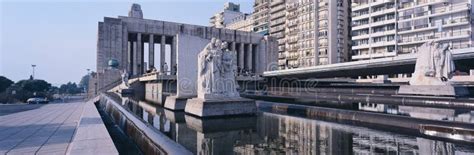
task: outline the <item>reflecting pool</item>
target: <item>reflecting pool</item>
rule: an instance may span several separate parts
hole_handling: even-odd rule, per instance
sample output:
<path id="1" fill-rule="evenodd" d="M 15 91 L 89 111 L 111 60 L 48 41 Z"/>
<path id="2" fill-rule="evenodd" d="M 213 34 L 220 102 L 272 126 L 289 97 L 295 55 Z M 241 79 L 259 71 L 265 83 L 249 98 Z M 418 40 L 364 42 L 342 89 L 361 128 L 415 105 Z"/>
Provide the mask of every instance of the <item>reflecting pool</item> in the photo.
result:
<path id="1" fill-rule="evenodd" d="M 270 110 L 273 103 L 262 101 L 257 101 L 259 111 L 257 115 L 253 116 L 226 117 L 220 118 L 202 119 L 179 112 L 170 111 L 150 102 L 137 100 L 129 98 L 120 98 L 119 103 L 136 117 L 140 119 L 156 132 L 162 133 L 194 154 L 474 154 L 474 146 L 468 142 L 446 141 L 441 139 L 431 138 L 403 132 L 394 132 L 362 126 L 358 126 L 340 122 L 307 117 L 303 114 L 295 113 L 280 113 Z M 397 114 L 402 113 L 413 113 L 411 107 L 399 107 L 375 108 L 371 105 L 361 104 L 356 108 L 360 110 L 380 112 Z M 461 112 L 462 116 L 454 114 L 452 120 L 465 118 L 469 120 L 460 120 L 460 122 L 470 122 L 470 112 Z"/>

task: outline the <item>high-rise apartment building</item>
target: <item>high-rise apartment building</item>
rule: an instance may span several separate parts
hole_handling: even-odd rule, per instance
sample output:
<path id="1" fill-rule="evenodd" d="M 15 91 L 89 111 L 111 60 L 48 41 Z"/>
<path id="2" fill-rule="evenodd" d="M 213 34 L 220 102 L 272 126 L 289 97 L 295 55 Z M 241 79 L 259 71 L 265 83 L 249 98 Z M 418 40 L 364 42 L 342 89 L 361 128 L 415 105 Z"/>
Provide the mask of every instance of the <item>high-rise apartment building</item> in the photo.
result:
<path id="1" fill-rule="evenodd" d="M 210 18 L 210 25 L 213 27 L 219 28 L 223 28 L 232 21 L 232 20 L 236 18 L 244 15 L 244 13 L 240 12 L 240 6 L 241 5 L 228 2 L 229 3 L 225 3 L 224 6 L 223 10 L 218 13 L 217 13 Z"/>
<path id="2" fill-rule="evenodd" d="M 285 47 L 286 43 L 285 39 L 286 33 L 285 35 L 286 25 L 286 1 L 288 0 L 271 0 L 270 5 L 270 12 L 269 35 L 273 37 L 277 40 L 278 44 L 278 58 L 282 63 L 283 64 L 285 63 Z M 284 65 L 282 65 L 281 64 L 280 68 L 284 68 Z"/>
<path id="3" fill-rule="evenodd" d="M 352 7 L 352 38 L 353 44 L 352 51 L 353 55 L 352 60 L 361 60 L 393 56 L 400 54 L 411 53 L 424 43 L 428 41 L 438 41 L 442 43 L 449 43 L 453 49 L 466 48 L 472 47 L 474 39 L 472 32 L 474 28 L 473 19 L 472 0 L 354 0 Z"/>
<path id="4" fill-rule="evenodd" d="M 252 14 L 242 14 L 242 15 L 237 17 L 233 19 L 227 24 L 226 24 L 225 28 L 228 29 L 238 30 L 242 31 L 253 32 L 253 26 L 254 22 L 253 21 Z"/>
<path id="5" fill-rule="evenodd" d="M 296 68 L 330 64 L 348 61 L 350 48 L 350 39 L 349 30 L 350 20 L 349 15 L 350 13 L 349 0 L 288 0 L 286 4 L 286 42 L 284 59 L 279 60 L 280 69 L 287 68 Z"/>
<path id="6" fill-rule="evenodd" d="M 254 18 L 254 32 L 260 33 L 263 34 L 268 34 L 269 32 L 270 12 L 270 0 L 255 0 L 254 5 L 253 20 Z"/>

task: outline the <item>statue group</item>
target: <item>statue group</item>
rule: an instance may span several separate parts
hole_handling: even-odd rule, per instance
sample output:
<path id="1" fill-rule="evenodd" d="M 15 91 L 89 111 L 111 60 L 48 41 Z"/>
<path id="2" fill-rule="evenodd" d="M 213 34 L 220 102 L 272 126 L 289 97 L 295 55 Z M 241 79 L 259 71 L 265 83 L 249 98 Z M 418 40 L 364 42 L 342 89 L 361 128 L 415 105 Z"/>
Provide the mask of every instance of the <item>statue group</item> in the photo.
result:
<path id="1" fill-rule="evenodd" d="M 424 44 L 418 48 L 416 64 L 414 73 L 410 81 L 410 85 L 449 85 L 448 81 L 452 76 L 455 70 L 454 61 L 453 63 L 452 55 L 448 44 L 443 44 L 436 42 L 431 41 Z"/>
<path id="2" fill-rule="evenodd" d="M 237 91 L 237 86 L 235 78 L 236 68 L 237 68 L 234 62 L 236 58 L 235 52 L 228 50 L 228 44 L 219 40 L 220 39 L 212 38 L 210 43 L 199 53 L 198 58 L 198 98 L 205 99 L 232 98 L 240 98 L 239 94 Z"/>

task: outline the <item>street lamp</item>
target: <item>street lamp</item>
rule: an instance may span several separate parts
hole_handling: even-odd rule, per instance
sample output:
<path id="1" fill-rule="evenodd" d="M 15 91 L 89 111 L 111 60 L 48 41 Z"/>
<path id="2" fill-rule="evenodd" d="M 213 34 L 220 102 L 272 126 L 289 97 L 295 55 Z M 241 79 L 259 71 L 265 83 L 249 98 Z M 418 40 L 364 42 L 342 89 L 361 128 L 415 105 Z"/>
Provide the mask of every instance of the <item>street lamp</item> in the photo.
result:
<path id="1" fill-rule="evenodd" d="M 32 76 L 34 80 L 35 74 L 35 69 L 36 65 L 34 64 L 30 65 L 32 66 Z"/>

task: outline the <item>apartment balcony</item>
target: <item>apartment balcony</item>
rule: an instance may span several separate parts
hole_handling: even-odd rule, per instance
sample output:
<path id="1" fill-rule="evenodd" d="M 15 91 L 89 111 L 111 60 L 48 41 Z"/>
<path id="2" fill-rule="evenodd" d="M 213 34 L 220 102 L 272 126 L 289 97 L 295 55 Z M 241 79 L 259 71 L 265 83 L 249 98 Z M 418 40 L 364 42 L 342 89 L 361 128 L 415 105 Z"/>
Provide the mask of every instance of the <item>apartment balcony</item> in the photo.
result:
<path id="1" fill-rule="evenodd" d="M 360 4 L 354 3 L 353 2 L 351 6 L 352 10 L 353 11 L 357 11 L 368 8 L 370 7 L 370 3 Z"/>
<path id="2" fill-rule="evenodd" d="M 269 6 L 269 3 L 267 2 L 261 2 L 263 3 L 254 4 L 253 6 L 254 10 L 257 10 L 262 8 L 265 7 Z"/>
<path id="3" fill-rule="evenodd" d="M 286 20 L 271 20 L 270 23 L 271 28 L 272 27 L 276 27 L 282 25 L 286 23 Z"/>
<path id="4" fill-rule="evenodd" d="M 384 52 L 376 53 L 370 53 L 364 54 L 360 53 L 357 55 L 353 55 L 352 58 L 353 60 L 370 59 L 376 58 L 391 57 L 395 56 L 398 54 L 394 51 L 392 52 L 386 51 L 382 51 Z"/>
<path id="5" fill-rule="evenodd" d="M 406 45 L 419 44 L 434 40 L 439 41 L 455 40 L 460 39 L 470 38 L 471 36 L 471 31 L 467 30 L 463 30 L 465 31 L 449 32 L 445 32 L 427 36 L 420 37 L 404 38 L 403 38 L 400 40 L 398 45 L 403 46 L 401 45 Z"/>
<path id="6" fill-rule="evenodd" d="M 356 36 L 352 36 L 352 40 L 359 40 L 364 39 L 377 37 L 391 35 L 395 35 L 396 31 L 397 30 L 389 30 L 385 31 L 377 32 L 373 33 L 361 34 Z"/>
<path id="7" fill-rule="evenodd" d="M 297 18 L 299 14 L 297 13 L 290 13 L 286 14 L 286 16 L 287 19 L 292 19 Z"/>
<path id="8" fill-rule="evenodd" d="M 375 27 L 384 25 L 396 23 L 396 19 L 388 19 L 390 20 L 385 20 L 371 23 L 370 25 L 371 27 Z"/>
<path id="9" fill-rule="evenodd" d="M 272 7 L 276 6 L 277 5 L 282 4 L 284 7 L 285 5 L 284 6 L 285 0 L 275 0 L 271 2 L 270 5 Z"/>
<path id="10" fill-rule="evenodd" d="M 356 36 L 352 36 L 352 40 L 358 40 L 370 38 L 371 35 L 368 33 L 366 34 L 360 34 Z"/>
<path id="11" fill-rule="evenodd" d="M 429 0 L 425 3 L 416 4 L 412 3 L 408 3 L 403 5 L 400 5 L 398 11 L 403 11 L 417 7 L 421 7 L 425 6 L 434 5 L 436 4 L 449 2 L 449 0 Z"/>
<path id="12" fill-rule="evenodd" d="M 396 44 L 396 41 L 394 40 L 390 41 L 387 41 L 373 42 L 370 44 L 372 48 L 373 47 L 378 47 L 391 46 Z"/>
<path id="13" fill-rule="evenodd" d="M 373 12 L 372 11 L 371 16 L 378 16 L 390 13 L 394 13 L 396 12 L 396 8 L 394 7 L 392 8 L 386 9 L 380 10 L 382 11 Z"/>
<path id="14" fill-rule="evenodd" d="M 377 37 L 390 35 L 394 35 L 396 32 L 396 30 L 394 29 L 392 30 L 388 30 L 379 32 L 371 33 L 370 36 L 373 37 Z"/>
<path id="15" fill-rule="evenodd" d="M 297 22 L 287 22 L 287 25 L 289 28 L 297 26 L 299 24 L 298 20 Z"/>
<path id="16" fill-rule="evenodd" d="M 294 11 L 299 8 L 297 7 L 299 6 L 298 3 L 294 3 L 292 4 L 286 5 L 286 11 L 291 12 L 289 11 Z"/>
<path id="17" fill-rule="evenodd" d="M 280 11 L 285 12 L 283 10 L 287 9 L 286 8 L 286 6 L 284 5 L 279 5 L 275 7 L 271 7 L 270 13 L 274 13 Z"/>
<path id="18" fill-rule="evenodd" d="M 460 18 L 451 20 L 443 21 L 442 29 L 447 28 L 459 26 L 465 25 L 469 25 L 470 23 L 470 17 L 466 17 L 464 18 Z M 419 32 L 426 31 L 430 31 L 438 29 L 438 25 L 437 25 L 434 23 L 429 23 L 427 27 L 416 29 L 416 28 L 414 29 L 410 27 L 410 28 L 399 30 L 399 34 L 406 34 Z"/>
<path id="19" fill-rule="evenodd" d="M 355 21 L 368 18 L 372 16 L 370 13 L 366 13 L 368 14 L 357 15 L 359 16 L 354 16 L 353 15 L 352 20 Z"/>
<path id="20" fill-rule="evenodd" d="M 352 50 L 357 50 L 370 48 L 370 44 L 359 44 L 361 45 L 356 45 L 352 46 Z"/>
<path id="21" fill-rule="evenodd" d="M 254 25 L 254 27 L 261 27 L 269 24 L 267 23 L 269 22 L 256 22 L 252 25 Z"/>
<path id="22" fill-rule="evenodd" d="M 285 30 L 285 28 L 282 24 L 282 26 L 272 27 L 270 29 L 270 33 L 276 33 L 281 32 Z"/>
<path id="23" fill-rule="evenodd" d="M 279 54 L 278 58 L 281 59 L 285 58 L 287 57 L 283 54 Z"/>
<path id="24" fill-rule="evenodd" d="M 393 3 L 396 1 L 394 0 L 371 0 L 371 2 L 363 4 L 358 5 L 354 3 L 352 5 L 352 11 L 356 11 L 360 10 L 365 9 L 372 6 L 376 6 L 387 3 Z"/>
<path id="25" fill-rule="evenodd" d="M 274 20 L 280 18 L 285 17 L 286 13 L 284 12 L 278 12 L 280 13 L 275 13 L 270 15 L 271 20 Z"/>

